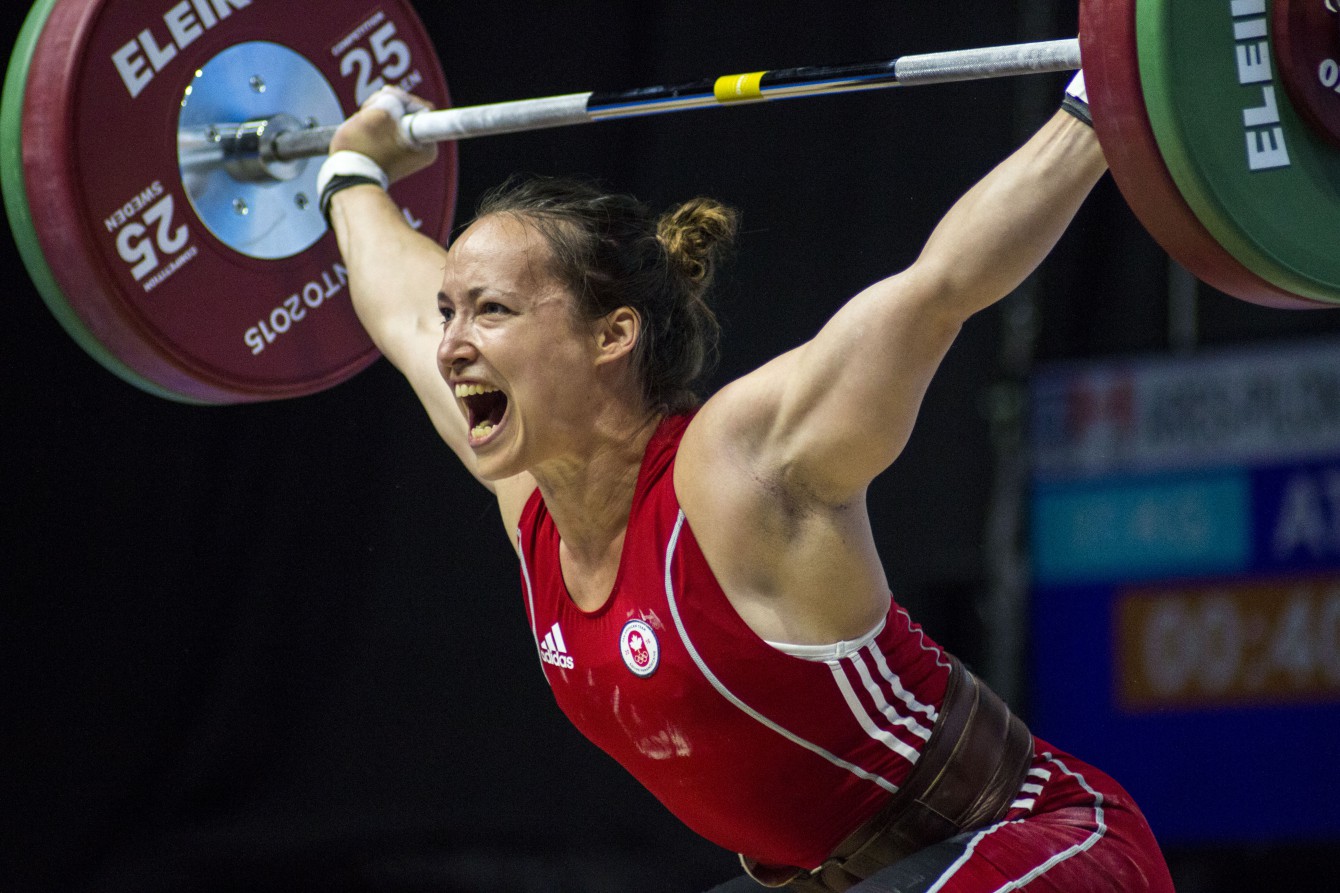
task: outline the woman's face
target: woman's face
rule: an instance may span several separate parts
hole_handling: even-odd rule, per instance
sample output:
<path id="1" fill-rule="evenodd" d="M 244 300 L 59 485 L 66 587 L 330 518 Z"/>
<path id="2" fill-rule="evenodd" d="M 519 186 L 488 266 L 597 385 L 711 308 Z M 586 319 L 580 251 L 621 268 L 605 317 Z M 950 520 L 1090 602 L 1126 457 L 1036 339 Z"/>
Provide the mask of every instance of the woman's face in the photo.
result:
<path id="1" fill-rule="evenodd" d="M 475 222 L 457 239 L 448 252 L 439 301 L 444 330 L 437 357 L 440 372 L 452 388 L 469 430 L 468 439 L 482 477 L 495 480 L 515 475 L 549 459 L 560 458 L 587 421 L 596 361 L 594 329 L 577 320 L 573 296 L 552 272 L 552 251 L 537 230 L 512 215 L 491 215 Z"/>

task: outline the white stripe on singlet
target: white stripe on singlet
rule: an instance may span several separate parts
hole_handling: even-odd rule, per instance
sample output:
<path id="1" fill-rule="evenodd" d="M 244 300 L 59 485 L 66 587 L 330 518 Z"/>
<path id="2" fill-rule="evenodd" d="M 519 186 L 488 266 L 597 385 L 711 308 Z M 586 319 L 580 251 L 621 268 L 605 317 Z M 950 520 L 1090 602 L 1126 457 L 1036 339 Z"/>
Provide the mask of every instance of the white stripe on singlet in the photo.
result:
<path id="1" fill-rule="evenodd" d="M 933 706 L 921 703 L 915 696 L 902 685 L 900 677 L 891 670 L 882 652 L 872 644 L 869 650 L 882 676 L 889 684 L 896 697 L 906 705 L 910 710 L 924 714 L 932 724 L 938 720 L 938 712 Z"/>
<path id="2" fill-rule="evenodd" d="M 924 741 L 930 741 L 930 729 L 920 723 L 915 716 L 903 716 L 884 696 L 884 690 L 870 673 L 870 669 L 859 654 L 851 654 L 851 664 L 875 702 L 875 707 L 891 725 L 898 725 Z M 896 679 L 890 683 L 897 685 Z M 872 653 L 879 653 L 872 649 Z"/>
<path id="3" fill-rule="evenodd" d="M 1017 809 L 1032 810 L 1036 803 L 1036 795 L 1041 793 L 1046 783 L 1051 777 L 1051 771 L 1038 767 L 1028 769 L 1027 777 L 1038 780 L 1034 782 L 1028 782 L 1021 786 L 1019 795 L 1010 805 L 1009 809 Z M 1026 794 L 1031 796 L 1022 796 Z"/>
<path id="4" fill-rule="evenodd" d="M 899 787 L 883 777 L 867 771 L 849 762 L 784 728 L 756 711 L 727 688 L 712 672 L 694 645 L 688 634 L 679 611 L 671 573 L 674 554 L 685 519 L 684 512 L 680 510 L 665 553 L 665 578 L 664 583 L 670 611 L 678 633 L 690 657 L 712 687 L 729 702 L 751 718 L 795 744 L 817 755 L 830 763 L 878 786 L 890 793 L 896 793 Z"/>
<path id="5" fill-rule="evenodd" d="M 925 651 L 932 653 L 936 655 L 936 662 L 938 666 L 948 668 L 952 665 L 946 660 L 943 652 L 940 648 L 927 644 L 924 630 L 918 628 L 916 631 L 920 638 L 920 647 Z M 913 621 L 905 609 L 898 608 L 897 613 L 904 618 L 908 626 L 909 632 L 912 632 Z"/>
<path id="6" fill-rule="evenodd" d="M 812 662 L 824 662 L 834 669 L 849 659 L 878 710 L 893 724 L 907 727 L 911 732 L 924 740 L 929 737 L 929 732 L 914 718 L 900 716 L 890 704 L 879 682 L 874 677 L 859 652 L 868 651 L 876 662 L 881 676 L 895 697 L 913 710 L 924 713 L 933 724 L 936 714 L 934 709 L 921 704 L 904 689 L 898 676 L 891 672 L 875 640 L 884 629 L 887 621 L 886 616 L 872 629 L 858 639 L 843 640 L 827 645 L 801 645 L 768 641 L 769 645 L 787 655 Z"/>
<path id="7" fill-rule="evenodd" d="M 840 661 L 829 661 L 828 665 L 841 692 L 854 717 L 867 735 L 914 765 L 919 757 L 918 751 L 893 735 L 889 731 L 879 728 L 872 719 L 846 675 Z"/>
<path id="8" fill-rule="evenodd" d="M 520 558 L 521 568 L 527 592 L 529 620 L 537 650 L 537 658 L 540 658 L 542 673 L 544 670 L 544 666 L 537 627 L 535 609 L 533 588 L 524 550 L 521 546 L 522 540 L 522 532 L 518 527 L 517 536 L 518 554 Z"/>
<path id="9" fill-rule="evenodd" d="M 843 640 L 827 645 L 804 645 L 767 641 L 770 646 L 791 656 L 810 661 L 829 661 L 849 656 L 874 641 L 883 630 L 887 621 L 886 616 L 873 628 L 857 639 Z"/>
<path id="10" fill-rule="evenodd" d="M 1075 779 L 1093 798 L 1094 819 L 1096 827 L 1085 840 L 1053 855 L 1024 875 L 1008 882 L 992 893 L 1010 893 L 1023 887 L 1057 865 L 1092 848 L 1107 832 L 1104 809 L 1104 798 L 1102 794 L 1094 790 L 1080 774 L 1072 771 L 1059 760 L 1049 753 L 1043 753 L 1042 757 L 1059 768 L 1063 773 Z M 961 856 L 956 860 L 926 893 L 938 893 L 970 857 L 981 840 L 998 829 L 1027 819 L 1017 819 L 1006 822 L 998 822 L 982 830 L 972 837 Z"/>

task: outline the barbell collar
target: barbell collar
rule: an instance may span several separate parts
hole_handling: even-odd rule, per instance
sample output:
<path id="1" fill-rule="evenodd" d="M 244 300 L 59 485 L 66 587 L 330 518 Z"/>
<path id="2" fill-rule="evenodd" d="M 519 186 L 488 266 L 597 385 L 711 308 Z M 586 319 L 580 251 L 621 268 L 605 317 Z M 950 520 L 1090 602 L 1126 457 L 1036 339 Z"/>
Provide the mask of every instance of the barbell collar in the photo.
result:
<path id="1" fill-rule="evenodd" d="M 304 130 L 304 124 L 291 115 L 281 113 L 270 117 L 216 127 L 222 163 L 233 177 L 241 182 L 289 181 L 300 175 L 305 167 L 305 159 L 279 159 L 275 151 L 276 141 L 281 134 Z"/>

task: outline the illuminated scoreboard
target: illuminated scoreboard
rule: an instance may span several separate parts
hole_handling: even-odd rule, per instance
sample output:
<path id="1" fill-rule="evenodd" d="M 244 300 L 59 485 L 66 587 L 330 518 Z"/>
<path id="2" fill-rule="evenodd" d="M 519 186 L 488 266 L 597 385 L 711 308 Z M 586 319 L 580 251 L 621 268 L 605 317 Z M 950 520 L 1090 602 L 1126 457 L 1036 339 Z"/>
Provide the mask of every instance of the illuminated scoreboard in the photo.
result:
<path id="1" fill-rule="evenodd" d="M 1164 843 L 1236 840 L 1282 840 L 1340 836 L 1340 445 L 1340 342 L 1332 339 L 1206 353 L 1192 357 L 1055 365 L 1041 371 L 1033 383 L 1031 553 L 1034 583 L 1030 630 L 1031 725 L 1039 735 L 1112 773 L 1138 798 Z"/>

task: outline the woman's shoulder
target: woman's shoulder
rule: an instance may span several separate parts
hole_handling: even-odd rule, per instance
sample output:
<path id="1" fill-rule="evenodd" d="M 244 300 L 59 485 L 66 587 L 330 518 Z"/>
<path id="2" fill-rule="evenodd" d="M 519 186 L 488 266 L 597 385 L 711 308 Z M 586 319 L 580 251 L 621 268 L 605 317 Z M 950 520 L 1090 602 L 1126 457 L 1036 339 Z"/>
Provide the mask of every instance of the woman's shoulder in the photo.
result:
<path id="1" fill-rule="evenodd" d="M 749 398 L 750 383 L 746 378 L 728 385 L 704 403 L 685 425 L 678 447 L 674 470 L 674 485 L 681 504 L 696 527 L 743 531 L 748 526 L 745 519 L 770 514 L 768 503 L 780 495 L 776 482 L 758 448 L 765 438 L 767 421 L 758 400 Z"/>
<path id="2" fill-rule="evenodd" d="M 736 391 L 727 401 L 708 401 L 685 429 L 674 471 L 674 484 L 679 504 L 701 550 L 732 606 L 756 633 L 769 640 L 810 643 L 850 638 L 865 632 L 887 609 L 888 588 L 873 549 L 863 502 L 842 506 L 829 505 L 790 484 L 785 467 L 769 450 L 767 435 L 750 427 L 763 424 L 747 415 L 756 409 Z"/>
<path id="3" fill-rule="evenodd" d="M 778 463 L 776 444 L 786 441 L 778 436 L 780 389 L 796 359 L 796 351 L 791 351 L 774 359 L 755 370 L 727 384 L 705 401 L 687 425 L 680 448 L 680 459 L 696 479 L 738 474 L 744 468 L 750 469 L 749 476 L 758 483 L 772 475 L 768 468 Z"/>

